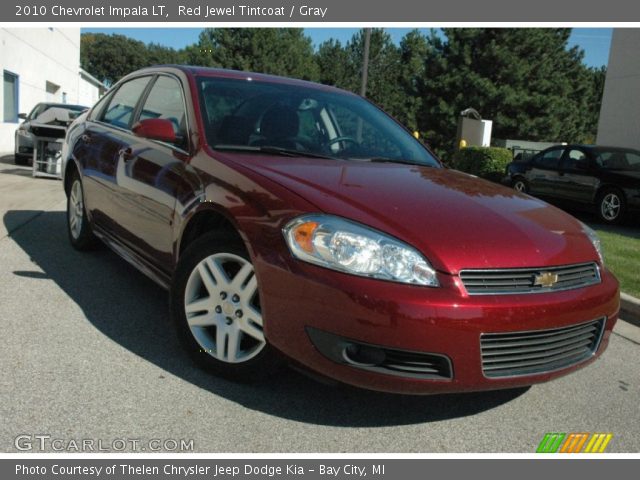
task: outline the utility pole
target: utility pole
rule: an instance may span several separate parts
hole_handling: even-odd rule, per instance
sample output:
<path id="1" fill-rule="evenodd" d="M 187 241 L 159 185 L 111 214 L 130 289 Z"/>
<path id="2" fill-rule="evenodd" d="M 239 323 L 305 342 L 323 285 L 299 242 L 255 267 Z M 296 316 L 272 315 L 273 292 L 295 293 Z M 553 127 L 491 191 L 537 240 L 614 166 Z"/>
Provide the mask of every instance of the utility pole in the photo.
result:
<path id="1" fill-rule="evenodd" d="M 364 28 L 364 42 L 363 63 L 362 67 L 361 88 L 360 93 L 362 97 L 366 96 L 368 76 L 369 56 L 370 50 L 371 28 Z"/>
<path id="2" fill-rule="evenodd" d="M 367 88 L 368 76 L 369 56 L 370 50 L 371 28 L 364 28 L 364 41 L 363 60 L 362 69 L 361 84 L 360 95 L 365 98 Z M 359 143 L 363 142 L 362 141 L 363 129 L 363 125 L 362 118 L 358 118 L 356 134 L 356 138 Z"/>

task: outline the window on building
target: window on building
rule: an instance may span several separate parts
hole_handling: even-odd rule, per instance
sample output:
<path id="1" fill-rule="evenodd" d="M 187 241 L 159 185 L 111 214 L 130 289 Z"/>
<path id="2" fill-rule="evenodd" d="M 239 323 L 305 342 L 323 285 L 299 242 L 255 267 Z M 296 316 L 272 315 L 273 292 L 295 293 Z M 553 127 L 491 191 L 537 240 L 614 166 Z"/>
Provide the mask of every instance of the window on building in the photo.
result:
<path id="1" fill-rule="evenodd" d="M 7 71 L 3 71 L 3 122 L 18 122 L 18 111 L 19 107 L 18 88 L 18 77 L 19 76 Z"/>

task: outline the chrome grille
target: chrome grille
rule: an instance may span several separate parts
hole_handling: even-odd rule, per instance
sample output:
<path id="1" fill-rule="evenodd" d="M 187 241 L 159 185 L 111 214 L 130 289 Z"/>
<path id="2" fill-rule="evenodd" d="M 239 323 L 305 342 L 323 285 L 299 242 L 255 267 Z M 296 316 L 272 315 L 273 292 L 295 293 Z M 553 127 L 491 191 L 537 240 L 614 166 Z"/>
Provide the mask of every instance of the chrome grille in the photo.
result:
<path id="1" fill-rule="evenodd" d="M 459 273 L 468 295 L 497 294 L 540 293 L 580 288 L 600 282 L 600 274 L 598 266 L 594 263 L 588 263 L 574 265 L 551 267 L 516 269 L 463 270 Z M 550 285 L 544 281 L 550 279 L 555 281 Z"/>
<path id="2" fill-rule="evenodd" d="M 583 324 L 549 330 L 541 330 L 521 332 L 497 333 L 481 334 L 482 367 L 485 377 L 501 377 L 527 375 L 543 373 L 571 366 L 591 357 L 597 349 L 603 332 L 605 319 L 601 319 Z"/>

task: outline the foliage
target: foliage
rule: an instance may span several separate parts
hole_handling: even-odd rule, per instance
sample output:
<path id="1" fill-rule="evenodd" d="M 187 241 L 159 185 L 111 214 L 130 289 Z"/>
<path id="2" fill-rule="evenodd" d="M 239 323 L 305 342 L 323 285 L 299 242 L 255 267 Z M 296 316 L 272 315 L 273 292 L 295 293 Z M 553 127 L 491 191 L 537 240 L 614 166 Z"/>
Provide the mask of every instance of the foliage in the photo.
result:
<path id="1" fill-rule="evenodd" d="M 429 129 L 429 139 L 437 148 L 450 151 L 454 145 L 458 113 L 468 107 L 474 107 L 484 118 L 493 119 L 493 137 L 559 142 L 580 142 L 593 135 L 597 126 L 594 120 L 600 95 L 592 78 L 594 73 L 582 63 L 583 52 L 576 47 L 568 48 L 570 29 L 489 29 L 472 28 L 468 29 L 444 29 L 447 41 L 432 36 L 431 43 L 434 48 L 427 53 L 425 82 L 420 122 Z"/>
<path id="2" fill-rule="evenodd" d="M 447 158 L 453 153 L 459 112 L 472 106 L 485 118 L 493 120 L 493 137 L 556 142 L 594 142 L 606 70 L 586 67 L 582 62 L 583 52 L 576 47 L 568 48 L 570 29 L 452 28 L 424 35 L 417 30 L 408 32 L 397 46 L 384 29 L 372 29 L 366 96 L 412 130 L 417 130 L 438 154 Z M 310 38 L 300 28 L 207 28 L 201 32 L 198 42 L 178 51 L 155 44 L 147 45 L 120 35 L 82 34 L 81 63 L 83 68 L 107 83 L 112 83 L 131 71 L 153 64 L 180 63 L 261 72 L 317 81 L 360 93 L 365 32 L 361 29 L 345 44 L 330 39 L 314 49 Z"/>
<path id="3" fill-rule="evenodd" d="M 175 50 L 151 43 L 148 47 L 145 43 L 120 35 L 109 35 L 98 33 L 88 33 L 81 36 L 81 52 L 80 59 L 82 68 L 108 85 L 114 83 L 123 76 L 135 70 L 155 64 L 166 63 L 178 63 L 180 59 L 179 54 Z"/>
<path id="4" fill-rule="evenodd" d="M 318 79 L 318 69 L 314 57 L 313 46 L 310 39 L 305 36 L 302 29 L 292 28 L 225 28 L 215 29 L 207 28 L 200 33 L 198 48 L 206 53 L 201 55 L 202 60 L 201 64 L 232 69 L 258 72 L 293 77 L 303 79 L 314 80 Z"/>
<path id="5" fill-rule="evenodd" d="M 455 155 L 453 167 L 464 172 L 494 181 L 498 181 L 504 176 L 505 168 L 512 160 L 512 155 L 511 151 L 505 148 L 493 147 L 484 147 L 470 146 L 459 150 Z"/>

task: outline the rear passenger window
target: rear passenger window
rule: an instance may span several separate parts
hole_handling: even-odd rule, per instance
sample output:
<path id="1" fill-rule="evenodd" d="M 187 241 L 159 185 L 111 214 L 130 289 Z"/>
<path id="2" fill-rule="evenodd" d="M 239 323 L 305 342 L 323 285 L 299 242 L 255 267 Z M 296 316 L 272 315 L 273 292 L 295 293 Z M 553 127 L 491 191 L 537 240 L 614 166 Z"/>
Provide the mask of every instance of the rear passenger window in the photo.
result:
<path id="1" fill-rule="evenodd" d="M 135 108 L 138 101 L 149 81 L 150 76 L 135 79 L 124 83 L 115 93 L 102 117 L 103 122 L 122 128 L 129 129 Z"/>
<path id="2" fill-rule="evenodd" d="M 187 136 L 186 125 L 186 114 L 181 86 L 176 79 L 165 76 L 159 76 L 154 84 L 145 102 L 140 114 L 139 120 L 152 119 L 164 119 L 168 120 L 172 123 L 177 139 L 177 144 L 183 148 L 186 143 Z"/>

